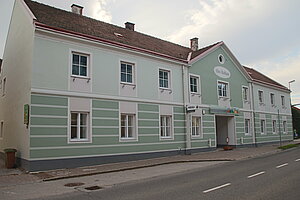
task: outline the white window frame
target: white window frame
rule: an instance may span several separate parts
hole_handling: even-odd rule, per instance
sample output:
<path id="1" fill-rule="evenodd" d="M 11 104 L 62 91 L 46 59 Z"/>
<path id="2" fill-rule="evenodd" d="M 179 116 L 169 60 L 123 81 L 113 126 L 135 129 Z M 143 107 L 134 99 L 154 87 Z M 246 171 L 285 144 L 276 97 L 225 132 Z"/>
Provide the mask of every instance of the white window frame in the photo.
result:
<path id="1" fill-rule="evenodd" d="M 119 140 L 122 141 L 128 141 L 137 140 L 137 132 L 136 119 L 136 115 L 131 113 L 120 113 L 120 127 Z M 122 137 L 122 116 L 125 116 L 125 127 L 124 125 L 125 131 L 125 137 Z M 129 137 L 129 127 L 133 128 L 132 129 L 132 137 Z M 129 117 L 132 117 L 132 123 L 133 123 L 130 127 L 129 124 Z"/>
<path id="2" fill-rule="evenodd" d="M 73 77 L 84 78 L 89 79 L 90 75 L 90 54 L 80 52 L 76 51 L 71 51 L 71 72 L 70 70 L 71 77 Z M 80 75 L 80 59 L 79 62 L 79 75 L 73 74 L 73 55 L 76 55 L 83 56 L 87 57 L 87 64 L 86 69 L 87 67 L 86 76 Z"/>
<path id="3" fill-rule="evenodd" d="M 283 122 L 283 133 L 286 134 L 287 134 L 287 121 L 285 119 Z"/>
<path id="4" fill-rule="evenodd" d="M 230 90 L 229 83 L 224 81 L 219 81 L 218 79 L 217 84 L 217 93 L 219 98 L 230 98 Z M 221 89 L 221 91 L 222 95 L 220 97 L 219 88 L 219 84 L 227 86 L 226 87 L 226 91 L 225 89 L 226 93 L 226 96 L 224 96 L 223 86 Z"/>
<path id="5" fill-rule="evenodd" d="M 0 122 L 0 140 L 2 140 L 4 136 L 4 122 L 2 119 Z"/>
<path id="6" fill-rule="evenodd" d="M 270 104 L 273 106 L 275 106 L 275 94 L 274 93 L 270 93 Z M 273 98 L 272 99 L 272 97 L 273 97 Z"/>
<path id="7" fill-rule="evenodd" d="M 245 86 L 242 86 L 242 98 L 244 102 L 250 101 L 249 100 L 249 87 Z"/>
<path id="8" fill-rule="evenodd" d="M 136 79 L 136 68 L 135 63 L 131 62 L 124 61 L 120 61 L 120 69 L 119 67 L 120 71 L 119 75 L 120 77 L 120 83 L 122 84 L 135 85 Z M 132 71 L 131 75 L 132 77 L 132 82 L 128 82 L 126 79 L 126 81 L 122 81 L 122 76 L 121 78 L 122 72 L 122 64 L 125 64 L 126 66 L 126 71 L 127 69 L 127 65 L 131 65 L 132 67 Z M 126 73 L 125 73 L 126 75 L 128 74 Z"/>
<path id="9" fill-rule="evenodd" d="M 160 139 L 173 139 L 173 117 L 170 115 L 160 115 L 160 122 L 159 120 L 160 129 L 159 136 L 160 134 Z M 170 132 L 168 136 L 167 134 L 167 127 L 169 127 Z M 169 120 L 169 122 L 170 126 L 167 126 L 166 123 L 168 118 Z M 164 119 L 162 125 L 162 118 Z M 162 134 L 163 133 L 165 134 Z"/>
<path id="10" fill-rule="evenodd" d="M 221 54 L 218 55 L 218 60 L 220 64 L 224 64 L 225 62 L 225 57 Z M 220 56 L 222 60 L 221 62 L 220 60 Z"/>
<path id="11" fill-rule="evenodd" d="M 158 73 L 158 84 L 160 89 L 164 89 L 171 90 L 171 70 L 162 68 L 159 68 Z M 168 83 L 167 87 L 161 87 L 160 84 L 160 74 L 159 76 L 160 71 L 165 72 L 168 74 Z M 164 78 L 163 81 L 165 80 Z"/>
<path id="12" fill-rule="evenodd" d="M 245 136 L 250 136 L 251 135 L 250 126 L 250 119 L 246 118 L 244 120 L 244 126 Z"/>
<path id="13" fill-rule="evenodd" d="M 70 111 L 70 121 L 69 141 L 70 143 L 83 142 L 89 142 L 91 141 L 90 126 L 90 113 L 88 112 Z M 87 115 L 86 120 L 86 138 L 80 138 L 80 115 L 83 115 L 81 114 L 85 114 Z M 72 139 L 72 113 L 78 114 L 77 115 L 77 137 Z"/>
<path id="14" fill-rule="evenodd" d="M 260 129 L 261 135 L 265 135 L 266 133 L 266 120 L 265 119 L 261 119 L 260 122 Z"/>
<path id="15" fill-rule="evenodd" d="M 272 120 L 272 132 L 273 134 L 277 134 L 277 121 L 276 120 Z M 275 127 L 274 125 L 275 122 Z"/>
<path id="16" fill-rule="evenodd" d="M 189 77 L 189 90 L 191 94 L 200 94 L 200 76 L 192 74 L 190 74 Z M 191 78 L 197 79 L 196 80 L 196 82 L 197 86 L 196 84 L 197 91 L 195 92 L 191 90 L 191 86 L 192 86 L 191 82 Z M 195 86 L 194 84 L 193 86 Z"/>
<path id="17" fill-rule="evenodd" d="M 258 99 L 260 104 L 264 104 L 265 101 L 264 96 L 264 91 L 262 90 L 258 90 Z M 261 98 L 260 96 L 261 93 Z"/>
<path id="18" fill-rule="evenodd" d="M 191 119 L 192 119 L 191 122 L 191 126 L 190 124 L 191 130 L 190 130 L 191 132 L 191 137 L 194 138 L 203 138 L 202 124 L 202 120 L 201 116 L 192 116 Z M 199 126 L 195 126 L 193 125 L 194 119 L 198 121 Z M 194 132 L 196 134 L 193 134 L 193 130 Z M 197 130 L 198 127 L 198 132 Z"/>
<path id="19" fill-rule="evenodd" d="M 281 95 L 281 103 L 282 107 L 285 107 L 285 96 L 283 95 Z"/>

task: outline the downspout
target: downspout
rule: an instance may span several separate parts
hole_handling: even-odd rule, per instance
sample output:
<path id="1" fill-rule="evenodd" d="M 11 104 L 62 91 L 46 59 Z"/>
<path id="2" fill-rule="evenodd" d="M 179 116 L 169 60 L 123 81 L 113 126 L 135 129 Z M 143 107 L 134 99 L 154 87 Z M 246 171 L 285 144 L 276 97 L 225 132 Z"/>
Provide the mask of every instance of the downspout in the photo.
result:
<path id="1" fill-rule="evenodd" d="M 188 103 L 187 98 L 187 90 L 188 92 L 187 82 L 186 78 L 187 78 L 186 68 L 183 64 L 182 69 L 182 71 L 183 95 L 184 104 L 185 114 L 186 134 L 185 132 L 185 154 L 191 154 L 190 150 L 191 148 L 190 128 L 190 114 L 186 111 L 187 103 Z"/>
<path id="2" fill-rule="evenodd" d="M 254 134 L 253 135 L 253 141 L 256 148 L 257 146 L 257 140 L 256 135 L 255 120 L 256 122 L 255 118 L 255 114 L 254 101 L 254 95 L 253 88 L 253 84 L 254 83 L 250 82 L 251 87 L 250 87 L 252 100 L 250 104 L 250 109 L 252 112 L 252 117 L 253 121 L 252 130 Z"/>

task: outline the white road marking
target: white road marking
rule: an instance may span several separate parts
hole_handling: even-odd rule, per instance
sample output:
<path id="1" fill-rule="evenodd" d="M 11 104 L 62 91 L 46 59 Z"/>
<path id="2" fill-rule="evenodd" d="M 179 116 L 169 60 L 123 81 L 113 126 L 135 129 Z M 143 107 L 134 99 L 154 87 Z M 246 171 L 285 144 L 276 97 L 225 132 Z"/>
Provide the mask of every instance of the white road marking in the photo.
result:
<path id="1" fill-rule="evenodd" d="M 284 164 L 277 166 L 276 167 L 276 168 L 280 168 L 288 165 L 288 163 L 284 163 Z"/>
<path id="2" fill-rule="evenodd" d="M 296 159 L 295 162 L 296 162 L 300 161 L 300 159 Z"/>
<path id="3" fill-rule="evenodd" d="M 262 172 L 259 172 L 255 174 L 250 175 L 246 178 L 250 178 L 261 175 L 265 173 L 265 171 L 260 171 Z"/>
<path id="4" fill-rule="evenodd" d="M 220 186 L 215 187 L 207 190 L 203 191 L 203 193 L 207 193 L 215 190 L 220 189 L 224 187 L 232 185 L 230 184 L 232 183 L 228 183 L 224 184 Z"/>

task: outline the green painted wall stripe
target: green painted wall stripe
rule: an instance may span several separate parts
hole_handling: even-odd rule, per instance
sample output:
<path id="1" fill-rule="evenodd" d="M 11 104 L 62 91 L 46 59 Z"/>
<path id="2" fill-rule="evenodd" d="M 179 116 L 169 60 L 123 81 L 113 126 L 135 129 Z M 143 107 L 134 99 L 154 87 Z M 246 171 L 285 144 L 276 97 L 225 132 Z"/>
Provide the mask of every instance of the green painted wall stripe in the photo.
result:
<path id="1" fill-rule="evenodd" d="M 35 104 L 50 105 L 67 106 L 68 104 L 68 98 L 61 97 L 45 96 L 31 95 L 31 104 Z"/>
<path id="2" fill-rule="evenodd" d="M 67 135 L 67 128 L 50 127 L 31 127 L 30 130 L 30 134 L 33 135 Z"/>
<path id="3" fill-rule="evenodd" d="M 93 110 L 93 114 L 92 112 L 93 117 L 106 117 L 115 118 L 119 118 L 119 112 L 117 111 L 113 111 L 105 110 L 101 111 L 97 110 Z"/>
<path id="4" fill-rule="evenodd" d="M 206 115 L 202 117 L 203 119 L 203 121 L 214 121 L 214 116 L 208 116 Z"/>
<path id="5" fill-rule="evenodd" d="M 159 120 L 159 114 L 157 113 L 158 114 L 154 113 L 145 113 L 139 112 L 138 114 L 138 118 L 141 119 L 155 119 Z"/>
<path id="6" fill-rule="evenodd" d="M 139 120 L 138 122 L 138 126 L 145 127 L 159 127 L 159 121 L 145 121 Z"/>
<path id="7" fill-rule="evenodd" d="M 62 116 L 68 116 L 68 109 L 66 108 L 61 108 L 45 107 L 31 106 L 31 114 L 34 115 L 45 115 Z"/>
<path id="8" fill-rule="evenodd" d="M 174 114 L 174 120 L 185 120 L 185 115 Z"/>
<path id="9" fill-rule="evenodd" d="M 175 126 L 174 131 L 174 133 L 185 133 L 185 128 L 176 128 Z"/>
<path id="10" fill-rule="evenodd" d="M 185 121 L 174 121 L 174 126 L 177 127 L 185 127 Z"/>
<path id="11" fill-rule="evenodd" d="M 210 133 L 215 132 L 215 128 L 209 128 L 203 127 L 203 132 L 206 133 Z"/>
<path id="12" fill-rule="evenodd" d="M 214 122 L 203 122 L 203 126 L 206 127 L 214 127 L 215 126 Z"/>
<path id="13" fill-rule="evenodd" d="M 94 135 L 119 135 L 119 128 L 92 128 L 93 134 Z"/>
<path id="14" fill-rule="evenodd" d="M 145 134 L 159 134 L 159 128 L 155 127 L 151 128 L 138 128 L 138 131 L 139 135 L 143 134 L 147 135 Z"/>
<path id="15" fill-rule="evenodd" d="M 45 118 L 31 117 L 31 121 L 30 119 L 31 125 L 59 125 L 57 126 L 62 125 L 66 125 L 68 124 L 68 120 L 63 118 Z"/>
<path id="16" fill-rule="evenodd" d="M 184 115 L 185 111 L 184 107 L 173 107 L 174 114 L 175 113 L 183 113 Z"/>
<path id="17" fill-rule="evenodd" d="M 93 100 L 92 103 L 93 108 L 98 108 L 113 109 L 119 109 L 119 104 L 120 103 L 111 101 L 97 100 Z"/>
<path id="18" fill-rule="evenodd" d="M 158 105 L 144 104 L 138 104 L 138 110 L 141 111 L 146 111 L 159 112 L 159 107 Z"/>
<path id="19" fill-rule="evenodd" d="M 92 126 L 119 126 L 119 120 L 109 119 L 93 119 L 92 122 Z"/>

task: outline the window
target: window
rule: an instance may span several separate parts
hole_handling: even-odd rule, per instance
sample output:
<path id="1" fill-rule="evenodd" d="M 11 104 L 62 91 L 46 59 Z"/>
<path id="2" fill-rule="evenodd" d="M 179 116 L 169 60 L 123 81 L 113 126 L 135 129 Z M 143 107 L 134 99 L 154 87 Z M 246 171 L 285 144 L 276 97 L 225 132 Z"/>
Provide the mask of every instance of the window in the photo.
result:
<path id="1" fill-rule="evenodd" d="M 283 121 L 283 133 L 287 133 L 287 122 L 285 121 Z"/>
<path id="2" fill-rule="evenodd" d="M 243 87 L 242 90 L 243 91 L 242 94 L 243 92 L 242 96 L 243 94 L 243 99 L 244 101 L 248 101 L 248 87 Z"/>
<path id="3" fill-rule="evenodd" d="M 200 137 L 201 133 L 201 118 L 199 117 L 194 117 L 193 115 L 192 120 L 191 133 L 192 137 Z"/>
<path id="4" fill-rule="evenodd" d="M 225 60 L 224 56 L 221 54 L 218 56 L 218 59 L 219 63 L 224 64 Z"/>
<path id="5" fill-rule="evenodd" d="M 281 104 L 283 108 L 285 105 L 285 96 L 281 96 Z"/>
<path id="6" fill-rule="evenodd" d="M 198 93 L 199 78 L 194 76 L 190 76 L 190 91 L 193 93 Z"/>
<path id="7" fill-rule="evenodd" d="M 276 120 L 273 120 L 272 123 L 272 130 L 273 134 L 276 134 L 277 133 Z"/>
<path id="8" fill-rule="evenodd" d="M 4 131 L 3 133 L 4 129 L 4 123 L 2 120 L 0 123 L 0 137 L 2 140 L 4 133 Z"/>
<path id="9" fill-rule="evenodd" d="M 264 103 L 263 92 L 264 91 L 259 90 L 258 93 L 259 99 L 259 103 Z"/>
<path id="10" fill-rule="evenodd" d="M 265 134 L 266 133 L 265 130 L 265 120 L 260 120 L 260 126 L 261 134 Z"/>
<path id="11" fill-rule="evenodd" d="M 275 105 L 275 95 L 272 93 L 270 93 L 270 99 L 271 105 Z"/>
<path id="12" fill-rule="evenodd" d="M 6 78 L 3 79 L 2 91 L 2 95 L 3 97 L 6 93 Z"/>
<path id="13" fill-rule="evenodd" d="M 71 115 L 71 141 L 87 141 L 88 139 L 88 113 L 72 112 Z"/>
<path id="14" fill-rule="evenodd" d="M 121 139 L 133 139 L 137 138 L 135 136 L 135 115 L 129 114 L 121 114 Z"/>
<path id="15" fill-rule="evenodd" d="M 161 138 L 171 138 L 172 136 L 172 130 L 171 132 L 172 125 L 171 125 L 172 123 L 171 116 L 161 116 L 160 119 L 160 129 L 161 127 L 160 134 Z"/>
<path id="16" fill-rule="evenodd" d="M 87 77 L 88 75 L 88 56 L 80 54 L 74 53 L 72 55 L 72 75 L 77 76 Z"/>
<path id="17" fill-rule="evenodd" d="M 245 135 L 251 135 L 250 132 L 250 119 L 245 119 Z"/>
<path id="18" fill-rule="evenodd" d="M 219 97 L 227 97 L 228 95 L 228 84 L 223 82 L 218 82 L 218 93 Z"/>
<path id="19" fill-rule="evenodd" d="M 134 83 L 134 65 L 129 63 L 121 62 L 121 82 L 126 83 Z"/>
<path id="20" fill-rule="evenodd" d="M 170 80 L 169 82 L 170 71 L 162 70 L 160 68 L 159 73 L 159 87 L 164 88 L 170 88 Z"/>

